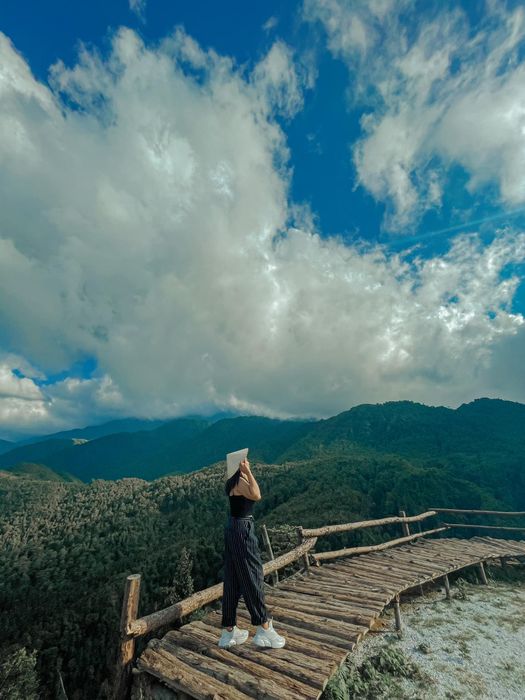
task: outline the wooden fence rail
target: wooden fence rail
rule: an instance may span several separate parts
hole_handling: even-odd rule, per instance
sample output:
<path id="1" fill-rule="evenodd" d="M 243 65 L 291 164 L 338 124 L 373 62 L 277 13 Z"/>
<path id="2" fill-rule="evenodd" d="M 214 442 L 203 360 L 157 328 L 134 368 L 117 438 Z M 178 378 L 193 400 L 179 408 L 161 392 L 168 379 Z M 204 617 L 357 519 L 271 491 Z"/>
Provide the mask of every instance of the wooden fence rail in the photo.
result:
<path id="1" fill-rule="evenodd" d="M 303 536 L 308 537 L 317 537 L 336 533 L 392 524 L 417 522 L 436 515 L 438 511 L 430 510 L 414 516 L 394 516 L 371 520 L 359 521 L 351 523 L 330 525 L 312 529 L 302 529 Z"/>
<path id="2" fill-rule="evenodd" d="M 470 529 L 491 530 L 508 531 L 521 532 L 525 532 L 525 527 L 518 527 L 483 525 L 474 524 L 458 523 L 443 523 L 443 526 L 450 528 L 465 528 Z"/>
<path id="3" fill-rule="evenodd" d="M 458 509 L 438 508 L 431 508 L 436 513 L 455 513 L 472 514 L 485 515 L 514 516 L 525 516 L 525 511 L 519 511 L 515 512 L 505 511 L 479 510 Z"/>
<path id="4" fill-rule="evenodd" d="M 513 512 L 507 511 L 497 511 L 483 510 L 461 509 L 435 508 L 433 510 L 439 514 L 454 514 L 477 515 L 489 515 L 509 517 L 520 517 L 525 516 L 525 511 L 517 511 Z M 525 532 L 525 527 L 519 527 L 495 525 L 484 525 L 472 523 L 453 523 L 443 522 L 439 524 L 451 528 L 473 529 L 480 530 L 492 530 L 518 532 Z"/>

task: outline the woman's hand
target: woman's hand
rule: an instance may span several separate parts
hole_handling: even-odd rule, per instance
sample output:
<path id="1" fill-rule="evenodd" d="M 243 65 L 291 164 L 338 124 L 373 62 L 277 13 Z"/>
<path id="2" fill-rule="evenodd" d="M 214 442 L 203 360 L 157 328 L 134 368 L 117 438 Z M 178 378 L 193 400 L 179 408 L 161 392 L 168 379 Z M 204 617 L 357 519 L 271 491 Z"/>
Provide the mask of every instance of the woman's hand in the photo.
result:
<path id="1" fill-rule="evenodd" d="M 245 458 L 245 459 L 241 461 L 239 466 L 241 474 L 247 476 L 250 472 L 250 464 L 247 458 Z"/>

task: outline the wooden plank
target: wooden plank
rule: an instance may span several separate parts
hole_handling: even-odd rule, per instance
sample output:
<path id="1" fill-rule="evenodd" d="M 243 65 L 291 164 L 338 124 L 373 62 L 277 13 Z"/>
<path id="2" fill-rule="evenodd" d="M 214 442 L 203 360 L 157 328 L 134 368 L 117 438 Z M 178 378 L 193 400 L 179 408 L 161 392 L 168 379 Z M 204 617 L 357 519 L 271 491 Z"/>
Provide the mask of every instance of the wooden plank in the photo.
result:
<path id="1" fill-rule="evenodd" d="M 374 556 L 381 558 L 401 561 L 402 562 L 413 562 L 420 563 L 424 565 L 433 564 L 446 567 L 448 560 L 446 560 L 441 550 L 414 546 L 408 550 L 402 551 L 395 550 L 376 553 Z"/>
<path id="2" fill-rule="evenodd" d="M 382 610 L 388 597 L 386 594 L 379 600 L 375 599 L 369 600 L 345 589 L 335 588 L 335 590 L 330 590 L 320 589 L 306 593 L 302 593 L 303 597 L 309 598 L 312 605 L 316 605 L 318 600 L 329 599 L 343 604 L 355 606 L 361 610 L 374 610 L 372 611 Z M 288 593 L 288 591 L 281 591 L 284 593 Z"/>
<path id="3" fill-rule="evenodd" d="M 305 604 L 311 606 L 323 601 L 328 602 L 333 602 L 329 594 L 318 591 L 312 591 L 312 594 L 305 593 L 301 591 L 282 589 L 277 589 L 274 594 L 270 593 L 266 593 L 265 595 L 272 595 L 282 600 L 283 604 L 293 604 L 289 601 L 296 601 L 300 604 Z M 338 604 L 342 606 L 348 607 L 348 605 L 342 601 L 338 601 Z"/>
<path id="4" fill-rule="evenodd" d="M 349 596 L 345 600 L 335 599 L 330 594 L 310 596 L 303 593 L 296 594 L 290 591 L 279 591 L 279 596 L 286 605 L 292 607 L 296 604 L 309 606 L 309 609 L 319 604 L 324 605 L 328 604 L 348 611 L 355 611 L 361 614 L 377 614 L 377 611 L 382 609 L 384 603 L 371 602 L 366 606 L 362 598 L 352 598 Z"/>
<path id="5" fill-rule="evenodd" d="M 375 563 L 369 562 L 362 562 L 355 561 L 352 567 L 348 567 L 348 573 L 354 573 L 357 571 L 363 572 L 377 578 L 390 581 L 403 583 L 407 580 L 411 580 L 418 577 L 414 571 L 406 572 L 402 571 L 397 573 L 394 569 L 385 562 L 383 563 L 379 562 Z"/>
<path id="6" fill-rule="evenodd" d="M 312 585 L 298 584 L 286 588 L 283 590 L 297 590 L 307 594 L 315 595 L 322 594 L 330 594 L 341 599 L 351 599 L 352 596 L 356 595 L 357 591 L 366 592 L 366 585 L 367 581 L 363 581 L 363 586 L 358 589 L 357 584 L 353 584 L 349 581 L 347 585 L 334 582 L 330 584 L 325 582 L 319 583 L 314 587 Z M 395 591 L 384 589 L 384 599 L 388 599 Z"/>
<path id="7" fill-rule="evenodd" d="M 406 585 L 407 577 L 399 577 L 387 571 L 381 572 L 374 571 L 369 567 L 354 562 L 353 566 L 349 568 L 347 573 L 339 575 L 334 574 L 334 579 L 337 580 L 345 581 L 353 578 L 360 577 L 375 583 L 382 583 L 391 590 L 396 591 L 399 585 Z"/>
<path id="8" fill-rule="evenodd" d="M 411 572 L 407 572 L 403 575 L 397 575 L 390 571 L 384 573 L 383 578 L 390 583 L 395 584 L 396 588 L 403 587 L 410 583 L 422 583 L 432 576 L 429 573 L 425 574 L 412 570 Z M 362 569 L 356 570 L 362 572 L 368 576 L 373 575 L 377 575 L 379 571 L 368 565 Z"/>
<path id="9" fill-rule="evenodd" d="M 381 612 L 389 599 L 387 596 L 382 602 L 372 601 L 365 603 L 362 599 L 353 597 L 345 593 L 336 597 L 332 594 L 327 594 L 319 592 L 317 595 L 305 596 L 309 599 L 307 602 L 311 609 L 320 604 L 325 604 L 329 603 L 333 606 L 339 607 L 344 610 L 351 610 L 363 615 L 376 615 Z M 287 595 L 285 598 L 287 604 L 293 607 L 294 603 L 287 600 L 294 600 L 287 597 L 288 595 L 292 596 L 294 593 L 286 591 Z"/>
<path id="10" fill-rule="evenodd" d="M 324 589 L 328 588 L 328 592 L 334 588 L 342 590 L 348 595 L 372 601 L 380 602 L 384 600 L 387 592 L 383 586 L 377 586 L 370 583 L 368 586 L 354 585 L 347 580 L 349 577 L 345 574 L 340 574 L 336 577 L 330 571 L 322 574 L 316 575 L 315 579 L 298 579 L 294 581 L 286 582 L 282 582 L 278 590 L 287 591 L 300 590 L 306 595 L 321 593 L 327 595 Z"/>
<path id="11" fill-rule="evenodd" d="M 415 573 L 420 576 L 422 581 L 429 581 L 441 576 L 445 575 L 450 569 L 450 565 L 444 566 L 440 565 L 439 567 L 434 564 L 427 567 L 426 568 L 421 564 L 414 562 L 409 564 L 412 566 Z"/>
<path id="12" fill-rule="evenodd" d="M 170 630 L 162 639 L 162 645 L 167 641 L 178 646 L 185 647 L 214 658 L 221 659 L 232 667 L 253 675 L 261 681 L 260 689 L 262 693 L 261 697 L 275 698 L 278 700 L 287 698 L 289 694 L 278 681 L 275 666 L 272 662 L 272 657 L 275 658 L 274 654 L 261 654 L 258 649 L 251 649 L 248 642 L 228 649 L 222 649 L 217 646 L 217 634 L 201 627 L 191 627 L 192 622 L 178 630 Z M 311 671 L 311 678 L 322 683 L 324 676 L 331 673 L 333 668 L 338 666 L 334 662 L 330 663 L 325 660 L 313 659 Z M 304 659 L 311 660 L 303 654 L 292 653 L 288 657 L 297 665 L 304 665 Z M 301 664 L 297 663 L 296 657 L 301 657 Z M 271 652 L 281 652 L 281 649 L 275 649 Z M 313 662 L 317 662 L 317 668 L 313 668 Z M 296 697 L 295 689 L 291 697 Z M 321 672 L 323 677 L 318 676 Z"/>
<path id="13" fill-rule="evenodd" d="M 162 649 L 145 648 L 137 662 L 137 668 L 141 671 L 149 673 L 173 690 L 185 692 L 197 700 L 248 700 L 250 696 L 235 688 L 225 684 L 194 668 Z"/>
<path id="14" fill-rule="evenodd" d="M 337 584 L 342 585 L 351 583 L 351 578 L 355 575 L 355 562 L 352 567 L 348 567 L 344 571 L 333 568 L 328 572 L 320 572 L 317 579 L 321 582 L 332 582 L 333 585 Z M 368 579 L 370 586 L 379 587 L 386 591 L 390 591 L 392 587 L 379 577 L 371 576 Z"/>
<path id="15" fill-rule="evenodd" d="M 376 616 L 373 610 L 368 614 L 363 614 L 354 608 L 353 610 L 349 609 L 343 609 L 339 606 L 318 602 L 314 609 L 317 615 L 321 615 L 330 619 L 342 621 L 352 624 L 363 625 L 369 627 L 372 619 Z M 286 600 L 286 607 L 295 611 L 309 613 L 312 609 L 312 605 L 297 602 L 293 602 Z M 282 605 L 282 601 L 270 597 L 268 598 L 270 605 Z"/>
<path id="16" fill-rule="evenodd" d="M 491 549 L 496 548 L 498 552 L 505 551 L 512 551 L 521 556 L 525 555 L 525 543 L 520 541 L 510 540 L 504 540 L 488 537 L 484 537 L 479 539 L 477 538 L 472 538 L 472 540 L 483 542 L 486 546 L 490 546 Z"/>
<path id="17" fill-rule="evenodd" d="M 334 568 L 334 563 L 328 564 L 330 565 L 325 564 L 318 569 L 314 569 L 315 573 L 309 583 L 315 585 L 327 583 L 332 584 L 343 581 L 347 578 L 348 569 L 341 570 Z M 373 595 L 380 596 L 384 595 L 385 589 L 384 584 L 380 583 L 379 584 L 370 582 L 365 591 Z M 357 590 L 361 591 L 364 589 L 360 588 Z"/>
<path id="18" fill-rule="evenodd" d="M 398 558 L 390 557 L 388 560 L 396 571 L 407 573 L 413 572 L 422 576 L 431 576 L 446 572 L 448 568 L 447 566 L 439 565 L 432 561 L 426 561 L 408 556 L 405 558 Z M 387 558 L 384 552 L 377 555 Z"/>
<path id="19" fill-rule="evenodd" d="M 436 545 L 438 541 L 432 541 L 432 545 L 429 540 L 428 548 L 440 553 L 447 557 L 456 555 L 457 556 L 466 557 L 470 559 L 475 559 L 476 557 L 473 550 L 477 549 L 473 544 L 468 548 L 461 543 L 449 541 L 444 541 L 437 546 Z"/>
<path id="20" fill-rule="evenodd" d="M 161 640 L 169 639 L 175 644 L 186 646 L 207 655 L 233 663 L 243 668 L 247 666 L 253 672 L 265 677 L 277 670 L 273 663 L 273 659 L 280 659 L 313 673 L 312 679 L 322 673 L 328 673 L 335 665 L 333 658 L 329 659 L 312 657 L 311 650 L 304 645 L 298 649 L 296 644 L 293 650 L 288 643 L 281 649 L 273 649 L 271 654 L 262 654 L 260 649 L 251 643 L 251 638 L 243 644 L 236 645 L 227 649 L 222 649 L 217 645 L 218 639 L 217 630 L 212 626 L 193 626 L 192 622 L 176 630 L 170 630 Z"/>
<path id="21" fill-rule="evenodd" d="M 307 669 L 297 668 L 297 664 L 292 664 L 288 658 L 279 658 L 274 654 L 267 654 L 273 667 L 274 679 L 283 691 L 293 692 L 296 698 L 301 693 L 300 697 L 316 699 L 326 684 L 326 674 L 317 672 Z M 247 663 L 251 658 L 252 666 L 257 664 L 258 657 L 265 654 L 258 649 L 243 645 L 239 645 L 238 649 L 242 648 L 243 654 L 231 654 L 230 659 L 235 658 L 242 662 L 243 666 L 232 667 L 230 662 L 226 663 L 213 660 L 210 670 L 217 678 L 235 686 L 252 697 L 265 698 L 264 692 L 261 692 L 260 679 L 251 675 L 247 670 Z M 195 653 L 169 641 L 165 644 L 171 647 L 174 654 L 185 660 L 187 655 L 194 655 L 194 667 L 198 668 L 203 659 L 202 655 Z M 292 685 L 288 684 L 291 677 L 296 681 Z M 301 674 L 301 679 L 296 678 Z"/>
<path id="22" fill-rule="evenodd" d="M 410 576 L 416 576 L 419 578 L 423 578 L 439 574 L 441 572 L 446 571 L 446 568 L 438 568 L 429 564 L 424 567 L 413 562 L 402 563 L 393 559 L 392 560 L 374 561 L 364 561 L 363 563 L 366 567 L 376 571 L 384 571 L 394 574 L 400 578 L 405 579 Z"/>
<path id="23" fill-rule="evenodd" d="M 324 616 L 292 610 L 277 606 L 273 606 L 272 610 L 275 615 L 276 619 L 293 624 L 299 627 L 314 630 L 323 629 L 333 635 L 337 635 L 345 639 L 349 637 L 359 639 L 367 630 L 367 626 L 348 623 L 339 623 Z"/>
<path id="24" fill-rule="evenodd" d="M 248 697 L 269 700 L 316 700 L 331 676 L 388 602 L 401 592 L 426 582 L 445 577 L 450 573 L 476 564 L 481 571 L 484 561 L 507 557 L 525 556 L 525 542 L 478 536 L 467 541 L 452 537 L 435 540 L 421 539 L 402 542 L 394 549 L 383 546 L 350 559 L 341 559 L 312 568 L 264 591 L 277 628 L 286 636 L 286 646 L 281 649 L 259 649 L 248 643 L 227 650 L 217 647 L 221 617 L 218 611 L 209 613 L 203 621 L 196 621 L 167 633 L 162 640 L 152 640 L 137 663 L 138 670 L 150 673 L 170 688 L 195 698 L 240 700 Z M 243 601 L 238 608 L 238 621 L 253 631 L 248 611 Z"/>
<path id="25" fill-rule="evenodd" d="M 425 551 L 419 551 L 412 547 L 410 550 L 401 551 L 395 550 L 390 550 L 381 552 L 377 552 L 364 558 L 363 561 L 368 561 L 368 557 L 370 557 L 377 561 L 387 561 L 392 563 L 392 565 L 398 565 L 404 567 L 410 564 L 414 563 L 422 565 L 426 567 L 434 565 L 439 566 L 439 560 L 429 552 L 425 555 Z"/>
<path id="26" fill-rule="evenodd" d="M 350 639 L 350 635 L 345 639 L 337 636 L 330 633 L 318 632 L 311 629 L 301 627 L 291 623 L 279 619 L 279 626 L 283 631 L 293 635 L 297 638 L 309 639 L 350 651 L 354 649 L 357 640 L 357 636 Z M 245 624 L 249 624 L 249 617 L 245 617 L 242 612 L 238 614 L 239 619 L 244 620 Z"/>
<path id="27" fill-rule="evenodd" d="M 288 635 L 286 638 L 286 648 L 303 653 L 309 653 L 314 658 L 322 659 L 339 665 L 343 660 L 345 655 L 339 649 L 327 644 L 310 640 L 306 641 Z M 217 611 L 211 613 L 204 618 L 203 622 L 214 627 L 221 627 L 221 614 Z M 187 629 L 187 625 L 181 629 Z M 219 638 L 215 635 L 215 641 Z M 275 624 L 279 624 L 277 620 Z M 272 650 L 272 652 L 280 650 Z"/>

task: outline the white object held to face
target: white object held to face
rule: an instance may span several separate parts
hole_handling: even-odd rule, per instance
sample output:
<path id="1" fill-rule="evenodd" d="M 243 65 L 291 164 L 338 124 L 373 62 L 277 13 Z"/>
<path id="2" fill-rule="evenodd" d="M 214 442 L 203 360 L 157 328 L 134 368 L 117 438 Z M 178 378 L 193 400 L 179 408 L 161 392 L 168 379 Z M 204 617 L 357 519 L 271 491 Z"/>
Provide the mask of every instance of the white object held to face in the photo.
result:
<path id="1" fill-rule="evenodd" d="M 239 468 L 240 462 L 247 458 L 248 450 L 250 448 L 243 448 L 243 449 L 233 452 L 227 454 L 226 457 L 227 462 L 227 466 L 226 479 L 230 478 Z"/>

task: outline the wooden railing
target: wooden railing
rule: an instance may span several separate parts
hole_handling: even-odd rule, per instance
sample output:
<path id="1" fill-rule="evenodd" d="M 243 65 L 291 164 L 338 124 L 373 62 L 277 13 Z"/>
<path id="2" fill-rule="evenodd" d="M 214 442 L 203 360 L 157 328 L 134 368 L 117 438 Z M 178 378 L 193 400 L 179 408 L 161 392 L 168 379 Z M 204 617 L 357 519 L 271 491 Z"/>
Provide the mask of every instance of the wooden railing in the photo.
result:
<path id="1" fill-rule="evenodd" d="M 434 511 L 439 514 L 453 514 L 476 515 L 490 515 L 508 517 L 520 517 L 525 516 L 525 511 L 514 511 L 516 512 L 504 511 L 474 510 L 461 509 L 435 508 Z M 484 530 L 493 530 L 519 532 L 525 532 L 525 527 L 515 527 L 496 525 L 484 525 L 473 523 L 442 523 L 442 525 L 451 528 L 475 529 Z"/>
<path id="2" fill-rule="evenodd" d="M 299 544 L 289 551 L 275 558 L 272 549 L 267 530 L 263 527 L 263 541 L 271 559 L 263 565 L 263 576 L 271 575 L 275 582 L 279 570 L 301 559 L 303 560 L 305 569 L 309 569 L 311 556 L 315 565 L 319 566 L 322 560 L 362 554 L 394 547 L 423 537 L 440 533 L 455 527 L 500 530 L 525 531 L 525 528 L 454 523 L 442 523 L 437 527 L 425 530 L 421 530 L 421 522 L 442 513 L 452 513 L 507 516 L 524 516 L 525 512 L 511 512 L 433 508 L 417 515 L 407 516 L 403 510 L 396 516 L 339 524 L 329 525 L 317 528 L 297 528 Z M 223 582 L 200 591 L 166 608 L 142 617 L 137 618 L 141 577 L 139 573 L 127 577 L 121 615 L 121 631 L 114 696 L 115 700 L 124 700 L 129 694 L 131 669 L 135 654 L 135 639 L 182 618 L 208 604 L 221 598 L 223 593 Z M 311 552 L 319 537 L 369 528 L 386 526 L 399 523 L 402 527 L 403 536 L 381 543 L 316 553 Z M 410 523 L 417 523 L 421 531 L 414 533 L 410 532 Z"/>
<path id="3" fill-rule="evenodd" d="M 421 537 L 442 532 L 448 528 L 444 526 L 410 534 L 409 523 L 420 522 L 437 514 L 435 510 L 430 510 L 415 516 L 406 516 L 405 512 L 401 511 L 399 516 L 395 516 L 372 520 L 361 521 L 350 523 L 325 526 L 313 529 L 303 529 L 302 534 L 306 537 L 318 537 L 343 532 L 353 531 L 366 528 L 396 524 L 403 524 L 403 537 L 398 538 L 378 544 L 364 546 L 352 547 L 313 554 L 312 555 L 316 563 L 323 560 L 367 553 L 386 549 L 401 544 L 406 543 Z"/>

